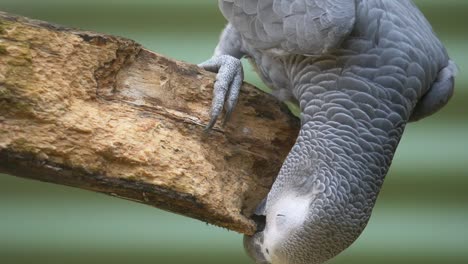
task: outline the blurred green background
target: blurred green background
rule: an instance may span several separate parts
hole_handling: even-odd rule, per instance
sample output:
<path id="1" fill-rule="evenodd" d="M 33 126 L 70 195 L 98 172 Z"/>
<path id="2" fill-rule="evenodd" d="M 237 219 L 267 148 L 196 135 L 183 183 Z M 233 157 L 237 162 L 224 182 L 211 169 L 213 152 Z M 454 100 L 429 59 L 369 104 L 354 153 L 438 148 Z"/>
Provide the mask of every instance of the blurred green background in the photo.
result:
<path id="1" fill-rule="evenodd" d="M 336 264 L 397 263 L 468 263 L 468 111 L 466 106 L 468 102 L 468 0 L 418 0 L 418 4 L 431 22 L 460 69 L 455 96 L 449 105 L 436 115 L 408 126 L 368 227 L 355 244 L 330 263 Z M 205 263 L 250 263 L 243 252 L 241 235 L 208 225 L 199 221 L 161 211 L 150 207 L 98 194 L 76 189 L 0 175 L 0 263 Z M 0 10 L 79 28 L 123 36 L 134 39 L 150 49 L 177 59 L 197 63 L 209 58 L 225 23 L 217 8 L 216 1 L 199 0 L 0 0 Z M 263 86 L 253 73 L 246 69 L 248 82 Z"/>

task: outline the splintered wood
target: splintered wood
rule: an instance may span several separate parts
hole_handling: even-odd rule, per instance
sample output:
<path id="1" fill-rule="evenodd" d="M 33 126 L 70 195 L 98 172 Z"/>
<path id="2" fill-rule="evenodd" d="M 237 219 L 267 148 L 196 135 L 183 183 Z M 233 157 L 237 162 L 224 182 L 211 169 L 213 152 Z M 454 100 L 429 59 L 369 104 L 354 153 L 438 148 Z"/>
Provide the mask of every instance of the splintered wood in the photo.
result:
<path id="1" fill-rule="evenodd" d="M 147 50 L 130 40 L 112 36 L 67 28 L 0 12 L 0 172 L 18 176 L 101 192 L 168 210 L 246 234 L 253 234 L 256 225 L 249 217 L 255 207 L 267 193 L 298 132 L 299 122 L 289 111 L 272 97 L 247 84 L 243 86 L 238 105 L 230 122 L 224 127 L 216 126 L 209 134 L 203 131 L 208 121 L 215 75 L 189 64 L 173 60 Z"/>

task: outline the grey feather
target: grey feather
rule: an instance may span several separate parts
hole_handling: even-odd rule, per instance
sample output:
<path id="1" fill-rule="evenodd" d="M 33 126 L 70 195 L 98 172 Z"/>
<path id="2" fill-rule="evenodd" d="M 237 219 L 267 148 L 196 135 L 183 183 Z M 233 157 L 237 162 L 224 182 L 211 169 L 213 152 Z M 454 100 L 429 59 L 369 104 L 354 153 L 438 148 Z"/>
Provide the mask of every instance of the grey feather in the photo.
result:
<path id="1" fill-rule="evenodd" d="M 432 115 L 446 105 L 452 96 L 454 91 L 454 79 L 457 74 L 458 70 L 457 66 L 455 65 L 453 61 L 449 61 L 449 64 L 439 72 L 437 78 L 431 87 L 416 105 L 411 116 L 410 121 L 417 121 L 425 117 Z"/>
<path id="2" fill-rule="evenodd" d="M 229 22 L 216 49 L 214 61 L 227 64 L 220 59 L 224 54 L 239 58 L 244 54 L 249 58 L 263 80 L 281 99 L 297 102 L 301 110 L 302 127 L 298 137 L 266 199 L 258 208 L 257 214 L 266 216 L 266 227 L 244 241 L 248 252 L 257 263 L 290 264 L 311 264 L 322 263 L 344 250 L 358 237 L 366 225 L 407 122 L 419 119 L 434 113 L 447 103 L 453 92 L 456 66 L 449 58 L 445 49 L 422 14 L 411 0 L 219 0 L 220 9 Z M 229 72 L 217 77 L 223 83 L 232 82 Z M 226 97 L 233 103 L 236 94 Z M 222 105 L 225 95 L 215 103 Z M 233 109 L 231 102 L 228 112 Z"/>
<path id="3" fill-rule="evenodd" d="M 317 0 L 220 0 L 220 9 L 233 26 L 240 32 L 245 41 L 256 48 L 267 49 L 282 49 L 289 53 L 302 54 L 321 54 L 338 46 L 352 30 L 355 18 L 355 5 L 353 1 L 345 0 L 322 1 Z"/>

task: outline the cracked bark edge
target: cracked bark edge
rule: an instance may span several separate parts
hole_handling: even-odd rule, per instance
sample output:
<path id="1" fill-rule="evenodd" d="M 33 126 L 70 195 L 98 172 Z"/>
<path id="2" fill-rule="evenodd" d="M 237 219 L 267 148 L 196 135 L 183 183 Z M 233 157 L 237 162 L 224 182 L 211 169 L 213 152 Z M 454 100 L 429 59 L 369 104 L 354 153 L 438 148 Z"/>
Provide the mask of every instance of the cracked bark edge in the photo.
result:
<path id="1" fill-rule="evenodd" d="M 247 84 L 243 85 L 237 108 L 226 127 L 217 126 L 209 133 L 203 133 L 204 127 L 208 121 L 215 75 L 190 64 L 173 60 L 147 50 L 137 43 L 128 39 L 74 29 L 0 12 L 0 171 L 17 176 L 71 186 L 104 193 L 157 207 L 246 234 L 253 234 L 256 225 L 249 217 L 256 206 L 266 195 L 285 157 L 293 144 L 299 129 L 299 121 L 277 100 Z"/>
<path id="2" fill-rule="evenodd" d="M 160 197 L 166 197 L 170 200 L 175 200 L 182 199 L 190 203 L 190 207 L 199 210 L 203 210 L 204 206 L 191 194 L 181 193 L 168 189 L 162 188 L 145 182 L 122 178 L 114 178 L 92 173 L 78 168 L 72 168 L 45 160 L 40 160 L 30 153 L 16 153 L 4 150 L 0 150 L 0 160 L 2 160 L 2 165 L 0 168 L 0 172 L 13 175 L 24 178 L 34 179 L 46 182 L 55 182 L 59 179 L 59 184 L 73 187 L 79 185 L 83 188 L 94 191 L 103 193 L 120 198 L 140 203 L 149 204 L 162 209 L 170 211 L 179 211 L 186 208 L 183 207 L 179 208 L 178 204 L 169 203 L 165 200 L 161 200 Z M 195 212 L 188 212 L 184 215 L 196 218 L 198 214 Z"/>

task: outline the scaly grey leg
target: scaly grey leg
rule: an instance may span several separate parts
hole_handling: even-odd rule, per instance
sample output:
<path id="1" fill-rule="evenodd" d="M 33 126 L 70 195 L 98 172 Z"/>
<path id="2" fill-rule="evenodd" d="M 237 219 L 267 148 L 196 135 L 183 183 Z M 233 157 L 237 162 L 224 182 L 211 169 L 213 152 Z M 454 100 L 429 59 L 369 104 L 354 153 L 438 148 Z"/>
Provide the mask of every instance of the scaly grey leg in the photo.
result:
<path id="1" fill-rule="evenodd" d="M 211 108 L 210 121 L 206 127 L 206 130 L 210 130 L 213 127 L 221 113 L 225 104 L 226 114 L 223 124 L 228 121 L 237 102 L 240 90 L 243 80 L 243 68 L 240 59 L 238 59 L 229 55 L 221 55 L 213 57 L 207 61 L 197 65 L 209 71 L 217 72 L 216 81 L 214 86 L 212 106 Z"/>

